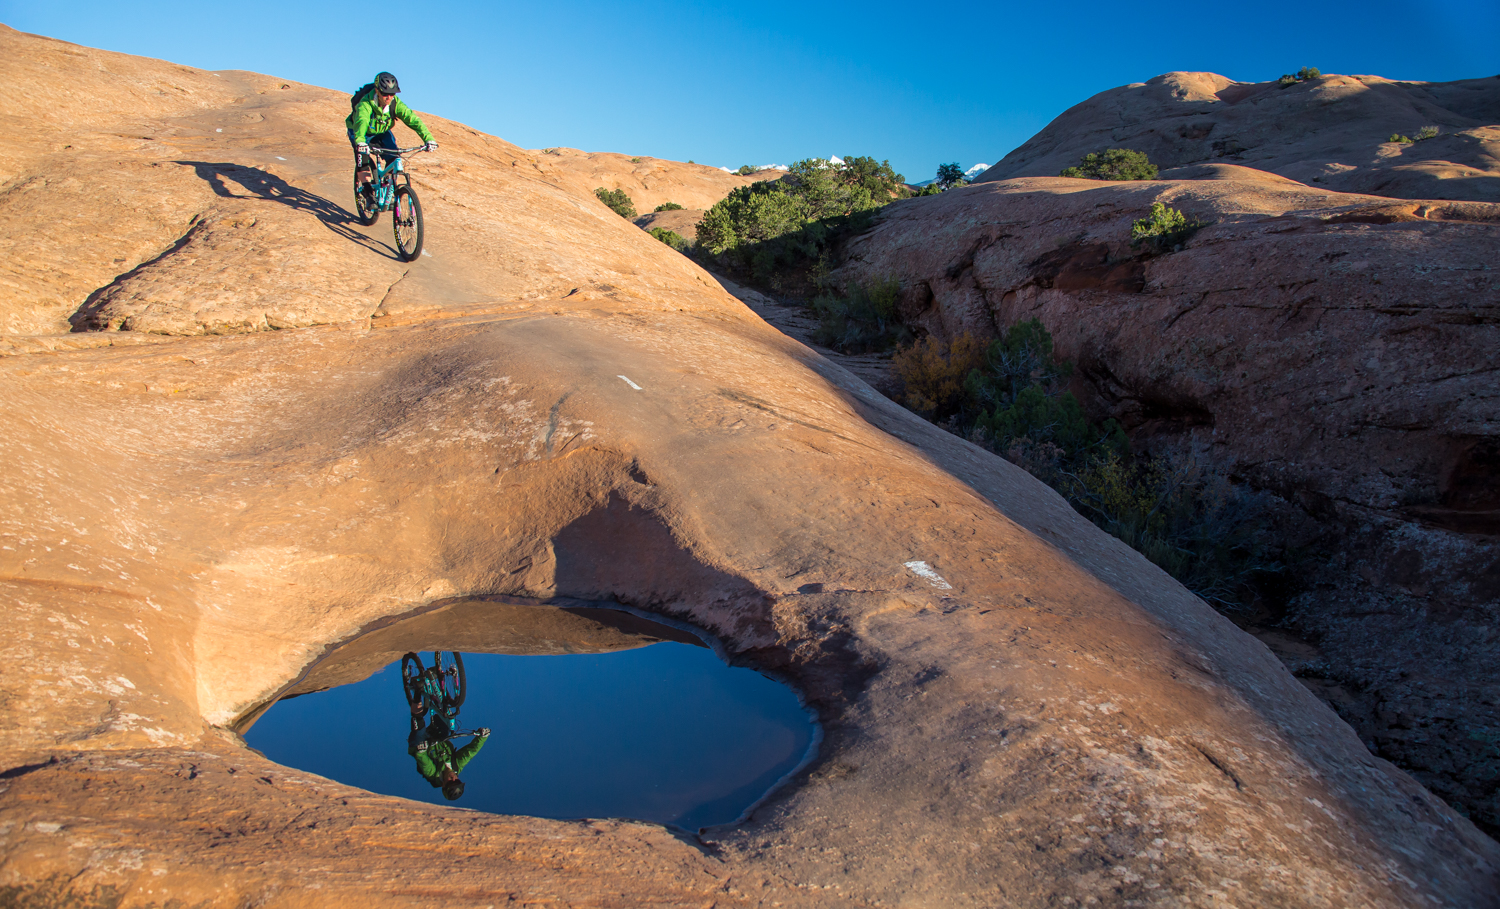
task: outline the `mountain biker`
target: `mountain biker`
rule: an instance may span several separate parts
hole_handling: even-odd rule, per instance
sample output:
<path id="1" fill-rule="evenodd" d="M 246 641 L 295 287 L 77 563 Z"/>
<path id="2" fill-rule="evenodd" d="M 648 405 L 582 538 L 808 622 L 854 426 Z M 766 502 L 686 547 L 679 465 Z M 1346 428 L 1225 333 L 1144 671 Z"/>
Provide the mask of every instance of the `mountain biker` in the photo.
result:
<path id="1" fill-rule="evenodd" d="M 355 152 L 356 184 L 371 192 L 372 169 L 371 144 L 378 148 L 387 164 L 395 157 L 393 153 L 398 147 L 393 132 L 394 123 L 398 118 L 419 135 L 425 144 L 425 151 L 435 150 L 438 146 L 431 133 L 416 114 L 396 96 L 400 91 L 399 83 L 394 75 L 388 72 L 380 72 L 375 80 L 354 98 L 352 111 L 345 121 L 349 140 Z"/>
<path id="2" fill-rule="evenodd" d="M 447 800 L 455 800 L 462 796 L 465 787 L 458 775 L 484 745 L 491 732 L 486 726 L 476 730 L 476 737 L 462 748 L 454 749 L 445 729 L 436 721 L 424 728 L 419 715 L 414 712 L 411 718 L 411 728 L 408 738 L 408 754 L 415 758 L 417 772 L 435 788 L 440 787 Z"/>

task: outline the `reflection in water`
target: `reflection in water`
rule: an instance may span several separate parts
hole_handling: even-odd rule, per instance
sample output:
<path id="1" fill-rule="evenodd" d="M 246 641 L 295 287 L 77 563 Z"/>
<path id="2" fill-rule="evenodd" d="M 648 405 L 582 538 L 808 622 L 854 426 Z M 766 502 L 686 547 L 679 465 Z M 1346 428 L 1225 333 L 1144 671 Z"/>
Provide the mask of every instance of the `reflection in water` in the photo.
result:
<path id="1" fill-rule="evenodd" d="M 462 796 L 466 788 L 459 775 L 487 741 L 491 731 L 484 726 L 470 733 L 458 728 L 459 711 L 466 698 L 466 675 L 461 653 L 433 652 L 432 665 L 424 667 L 421 656 L 412 651 L 402 657 L 401 679 L 406 701 L 411 714 L 407 746 L 408 754 L 415 759 L 417 772 L 434 788 L 440 788 L 446 799 L 455 800 Z M 451 740 L 469 735 L 474 739 L 461 747 L 455 747 Z"/>
<path id="2" fill-rule="evenodd" d="M 489 812 L 559 818 L 624 817 L 674 824 L 690 830 L 732 821 L 804 758 L 814 727 L 791 690 L 751 670 L 727 666 L 705 647 L 666 642 L 619 652 L 555 656 L 508 656 L 466 653 L 463 712 L 493 727 L 492 744 L 480 737 L 452 754 L 455 771 L 484 746 L 484 756 L 467 767 L 461 806 Z M 248 742 L 274 760 L 369 790 L 442 804 L 441 790 L 411 770 L 419 733 L 415 707 L 395 694 L 403 685 L 392 665 L 359 682 L 280 701 L 245 734 Z M 398 727 L 410 729 L 407 753 L 370 737 Z M 420 734 L 431 752 L 430 720 Z"/>

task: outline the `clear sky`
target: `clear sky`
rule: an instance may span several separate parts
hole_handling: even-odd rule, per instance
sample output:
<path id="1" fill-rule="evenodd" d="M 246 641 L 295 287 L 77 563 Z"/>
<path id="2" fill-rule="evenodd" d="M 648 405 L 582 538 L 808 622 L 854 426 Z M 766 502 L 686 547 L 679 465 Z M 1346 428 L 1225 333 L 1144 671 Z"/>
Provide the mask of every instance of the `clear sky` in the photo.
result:
<path id="1" fill-rule="evenodd" d="M 1500 75 L 1500 0 L 1373 0 L 1265 3 L 950 3 L 873 0 L 712 4 L 578 0 L 366 3 L 266 0 L 249 2 L 0 0 L 0 20 L 12 27 L 86 45 L 214 69 L 246 69 L 351 92 L 383 69 L 398 74 L 407 103 L 532 148 L 564 146 L 729 166 L 790 162 L 805 157 L 869 155 L 888 160 L 912 182 L 929 179 L 941 162 L 994 163 L 1068 107 L 1100 91 L 1175 70 L 1212 71 L 1240 81 L 1263 81 L 1311 65 L 1326 73 L 1373 74 L 1404 80 L 1442 81 Z"/>

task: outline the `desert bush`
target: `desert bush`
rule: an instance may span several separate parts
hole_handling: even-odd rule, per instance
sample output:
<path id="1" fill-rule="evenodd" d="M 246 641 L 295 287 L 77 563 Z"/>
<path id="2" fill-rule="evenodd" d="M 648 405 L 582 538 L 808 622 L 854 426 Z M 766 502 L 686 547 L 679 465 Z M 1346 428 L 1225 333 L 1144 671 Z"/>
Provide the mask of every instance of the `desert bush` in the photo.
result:
<path id="1" fill-rule="evenodd" d="M 1315 80 L 1321 77 L 1321 71 L 1314 67 L 1303 67 L 1296 75 L 1296 79 L 1303 82 Z"/>
<path id="2" fill-rule="evenodd" d="M 1414 141 L 1422 141 L 1437 137 L 1440 132 L 1439 127 L 1433 125 L 1421 127 L 1414 137 Z"/>
<path id="3" fill-rule="evenodd" d="M 665 202 L 655 208 L 653 212 L 660 212 L 678 210 L 684 210 L 682 205 L 672 202 Z"/>
<path id="4" fill-rule="evenodd" d="M 913 194 L 916 197 L 928 196 L 941 194 L 949 188 L 935 181 L 924 186 Z"/>
<path id="5" fill-rule="evenodd" d="M 1250 601 L 1256 580 L 1282 569 L 1267 544 L 1265 507 L 1259 498 L 1240 489 L 1197 452 L 1150 457 L 1133 456 L 1122 428 L 1112 419 L 1098 425 L 1088 419 L 1077 399 L 1064 388 L 1072 366 L 1055 358 L 1050 333 L 1035 319 L 1015 325 L 986 347 L 965 334 L 946 345 L 931 336 L 898 352 L 893 361 L 903 389 L 898 400 L 910 409 L 1011 460 L 1062 494 L 1077 511 L 1137 550 L 1203 598 L 1226 608 Z"/>
<path id="6" fill-rule="evenodd" d="M 1394 134 L 1386 141 L 1393 143 L 1412 144 L 1413 140 L 1405 135 L 1399 134 Z"/>
<path id="7" fill-rule="evenodd" d="M 963 407 L 967 377 L 983 365 L 984 345 L 970 334 L 964 332 L 947 345 L 932 335 L 898 351 L 893 358 L 893 367 L 902 390 L 897 398 L 903 406 L 934 422 L 944 422 L 954 417 Z"/>
<path id="8" fill-rule="evenodd" d="M 629 160 L 634 164 L 639 164 L 643 162 L 645 158 L 639 157 L 633 157 Z"/>
<path id="9" fill-rule="evenodd" d="M 653 237 L 680 252 L 686 252 L 689 245 L 685 238 L 673 231 L 662 228 L 652 228 L 647 232 Z"/>
<path id="10" fill-rule="evenodd" d="M 945 189 L 957 185 L 965 184 L 963 168 L 956 162 L 943 164 L 938 167 L 935 182 Z"/>
<path id="11" fill-rule="evenodd" d="M 853 287 L 848 295 L 820 294 L 811 301 L 812 309 L 819 318 L 819 325 L 812 336 L 817 343 L 847 353 L 862 353 L 889 350 L 910 335 L 895 311 L 900 291 L 899 282 L 891 279 Z"/>
<path id="12" fill-rule="evenodd" d="M 628 219 L 636 217 L 637 212 L 631 199 L 622 189 L 608 190 L 600 186 L 593 193 L 607 206 L 621 216 Z"/>
<path id="13" fill-rule="evenodd" d="M 868 213 L 901 195 L 903 177 L 893 172 L 888 163 L 855 156 L 838 165 L 818 158 L 795 162 L 781 179 L 738 187 L 708 210 L 698 228 L 698 248 L 731 269 L 748 272 L 750 282 L 780 291 L 786 283 L 805 280 L 815 264 L 825 257 L 835 237 L 868 226 Z"/>
<path id="14" fill-rule="evenodd" d="M 1144 246 L 1156 252 L 1162 253 L 1180 249 L 1195 232 L 1205 226 L 1205 222 L 1189 218 L 1180 211 L 1167 206 L 1160 202 L 1153 202 L 1149 216 L 1133 223 L 1131 233 L 1131 246 Z"/>
<path id="15" fill-rule="evenodd" d="M 1145 153 L 1127 149 L 1109 149 L 1103 152 L 1089 153 L 1083 158 L 1079 166 L 1064 169 L 1059 175 L 1065 177 L 1120 181 L 1156 179 L 1158 167 L 1150 163 Z"/>
<path id="16" fill-rule="evenodd" d="M 754 174 L 757 169 L 750 165 L 742 165 L 736 172 L 737 175 L 745 176 Z"/>
<path id="17" fill-rule="evenodd" d="M 1296 76 L 1292 74 L 1283 74 L 1277 81 L 1278 85 L 1283 88 L 1298 84 L 1298 80 Z"/>

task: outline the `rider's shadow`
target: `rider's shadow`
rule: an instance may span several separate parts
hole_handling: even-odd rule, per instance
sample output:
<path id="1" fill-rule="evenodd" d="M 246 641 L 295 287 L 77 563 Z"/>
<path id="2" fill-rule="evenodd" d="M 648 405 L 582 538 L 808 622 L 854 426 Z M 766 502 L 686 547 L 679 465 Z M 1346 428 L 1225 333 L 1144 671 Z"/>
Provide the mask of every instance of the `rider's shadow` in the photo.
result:
<path id="1" fill-rule="evenodd" d="M 358 222 L 353 214 L 330 200 L 290 184 L 281 178 L 260 169 L 240 164 L 187 161 L 175 161 L 180 165 L 193 167 L 196 174 L 207 182 L 217 196 L 236 199 L 257 199 L 276 202 L 313 215 L 330 230 L 371 250 L 399 259 L 393 248 L 353 229 Z"/>

